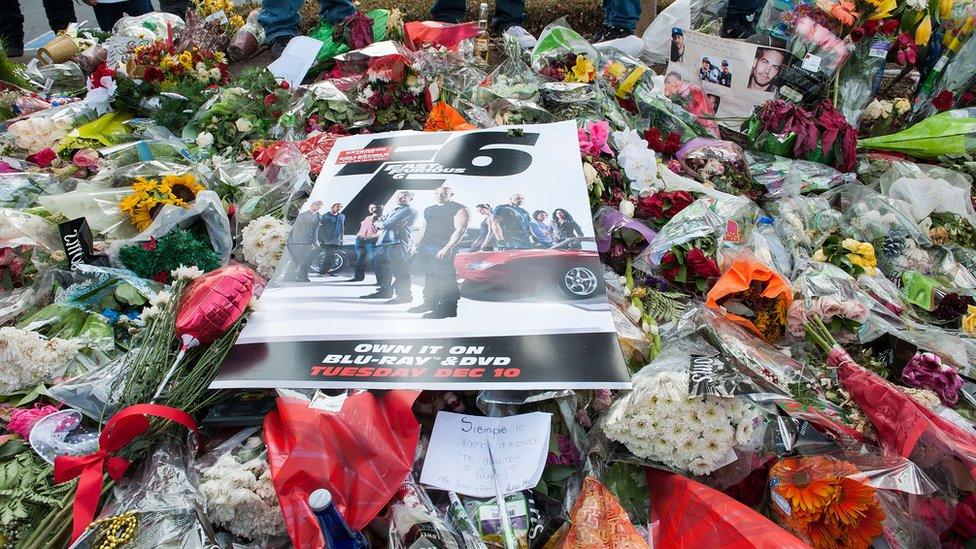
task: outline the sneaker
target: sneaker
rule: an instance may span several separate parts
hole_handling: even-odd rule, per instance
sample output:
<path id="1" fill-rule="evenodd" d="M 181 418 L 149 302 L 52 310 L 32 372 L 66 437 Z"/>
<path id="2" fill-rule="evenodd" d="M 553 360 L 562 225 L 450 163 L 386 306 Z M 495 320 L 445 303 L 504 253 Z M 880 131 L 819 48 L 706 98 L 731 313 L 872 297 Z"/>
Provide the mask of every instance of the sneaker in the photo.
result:
<path id="1" fill-rule="evenodd" d="M 620 27 L 609 25 L 603 25 L 599 31 L 593 36 L 592 43 L 599 43 L 626 37 L 633 34 L 633 31 Z"/>
<path id="2" fill-rule="evenodd" d="M 276 58 L 281 56 L 281 55 L 289 42 L 293 37 L 291 36 L 281 36 L 272 40 L 270 44 L 270 51 Z"/>
<path id="3" fill-rule="evenodd" d="M 515 25 L 506 29 L 503 34 L 513 37 L 523 49 L 529 50 L 535 47 L 537 41 L 535 37 L 522 27 L 517 25 Z"/>

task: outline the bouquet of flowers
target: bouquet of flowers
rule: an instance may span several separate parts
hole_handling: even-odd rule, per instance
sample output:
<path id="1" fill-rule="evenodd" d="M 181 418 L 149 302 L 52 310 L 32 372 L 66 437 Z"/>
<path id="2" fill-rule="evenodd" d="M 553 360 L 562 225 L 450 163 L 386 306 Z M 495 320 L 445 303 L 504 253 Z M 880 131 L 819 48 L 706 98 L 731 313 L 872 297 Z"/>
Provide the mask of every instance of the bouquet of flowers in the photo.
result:
<path id="1" fill-rule="evenodd" d="M 695 366 L 684 344 L 664 349 L 653 362 L 635 375 L 633 379 L 634 390 L 614 402 L 607 414 L 603 427 L 608 438 L 622 443 L 635 456 L 662 464 L 669 468 L 699 476 L 707 475 L 734 461 L 736 447 L 749 447 L 761 424 L 759 410 L 742 398 L 689 395 L 691 373 Z"/>
<path id="2" fill-rule="evenodd" d="M 290 230 L 288 223 L 274 217 L 266 215 L 253 220 L 243 229 L 241 244 L 244 260 L 251 264 L 261 276 L 270 280 L 283 254 Z"/>
<path id="3" fill-rule="evenodd" d="M 784 335 L 787 325 L 787 313 L 793 302 L 792 291 L 788 281 L 780 274 L 746 255 L 741 255 L 733 258 L 725 271 L 708 292 L 706 302 L 707 306 L 719 312 L 728 319 L 743 326 L 768 342 L 774 343 Z"/>
<path id="4" fill-rule="evenodd" d="M 702 237 L 674 245 L 661 257 L 660 268 L 661 277 L 668 282 L 678 288 L 688 292 L 703 295 L 721 274 L 715 258 L 716 252 L 715 240 L 710 237 Z"/>
<path id="5" fill-rule="evenodd" d="M 553 121 L 553 115 L 534 102 L 514 99 L 497 99 L 484 106 L 490 119 L 497 125 L 516 125 L 540 123 L 545 123 Z"/>
<path id="6" fill-rule="evenodd" d="M 426 118 L 428 109 L 424 99 L 426 87 L 426 82 L 420 73 L 413 69 L 405 59 L 390 59 L 394 56 L 386 56 L 373 61 L 367 71 L 362 85 L 359 89 L 356 98 L 360 106 L 373 114 L 377 128 L 398 129 L 421 129 Z"/>
<path id="7" fill-rule="evenodd" d="M 886 515 L 876 490 L 861 477 L 861 471 L 850 462 L 825 456 L 800 456 L 780 459 L 771 469 L 769 483 L 776 517 L 793 532 L 808 540 L 816 549 L 837 547 L 866 548 L 883 532 Z"/>
<path id="8" fill-rule="evenodd" d="M 875 99 L 866 105 L 860 118 L 859 135 L 870 137 L 889 134 L 895 129 L 903 126 L 905 119 L 911 108 L 911 104 L 907 98 L 897 98 L 893 100 L 881 100 Z"/>
<path id="9" fill-rule="evenodd" d="M 749 148 L 783 156 L 814 161 L 833 166 L 842 171 L 849 172 L 854 168 L 857 143 L 857 132 L 833 106 L 829 100 L 824 100 L 811 110 L 783 100 L 774 100 L 764 104 L 745 122 L 743 129 L 749 141 Z"/>
<path id="10" fill-rule="evenodd" d="M 836 73 L 848 58 L 850 53 L 844 40 L 840 39 L 827 28 L 808 16 L 802 16 L 797 21 L 796 27 L 787 47 L 795 60 L 794 65 L 785 68 L 779 76 L 779 95 L 795 103 L 808 104 L 820 97 L 825 85 Z M 834 4 L 833 11 L 850 15 L 844 8 L 853 8 L 853 3 L 846 0 L 842 0 Z"/>
<path id="11" fill-rule="evenodd" d="M 716 114 L 703 88 L 699 85 L 692 83 L 690 78 L 682 74 L 678 69 L 668 72 L 665 77 L 663 93 L 674 105 L 691 114 L 695 117 L 700 127 L 704 128 L 710 136 L 719 139 L 720 135 L 717 123 L 714 119 Z"/>
<path id="12" fill-rule="evenodd" d="M 286 535 L 284 524 L 267 460 L 267 451 L 260 437 L 255 435 L 256 428 L 249 428 L 242 431 L 216 448 L 200 462 L 199 467 L 201 479 L 200 492 L 206 502 L 207 513 L 214 525 L 246 540 L 265 540 L 270 537 Z"/>
<path id="13" fill-rule="evenodd" d="M 656 229 L 660 229 L 679 213 L 694 202 L 695 198 L 690 192 L 681 190 L 671 191 L 659 191 L 649 190 L 643 193 L 636 199 L 635 210 L 635 217 L 646 222 Z"/>
<path id="14" fill-rule="evenodd" d="M 731 194 L 742 195 L 754 200 L 764 194 L 766 189 L 754 181 L 746 161 L 745 154 L 739 146 L 732 142 L 700 138 L 687 141 L 674 155 L 682 164 L 683 169 L 698 180 L 713 186 L 718 190 Z"/>
<path id="15" fill-rule="evenodd" d="M 578 137 L 583 166 L 584 177 L 590 193 L 591 207 L 601 203 L 616 206 L 628 197 L 630 193 L 629 179 L 622 174 L 620 167 L 615 158 L 614 152 L 609 143 L 610 133 L 609 124 L 605 121 L 586 123 L 583 127 L 578 129 Z"/>
<path id="16" fill-rule="evenodd" d="M 599 81 L 623 109 L 633 114 L 638 113 L 638 101 L 652 92 L 653 85 L 649 79 L 653 73 L 648 67 L 641 62 L 626 55 L 614 53 L 603 58 L 599 74 Z"/>
<path id="17" fill-rule="evenodd" d="M 544 81 L 523 59 L 521 46 L 512 38 L 506 37 L 504 45 L 506 57 L 493 71 L 486 76 L 477 89 L 474 96 L 478 104 L 485 105 L 496 99 L 503 99 L 528 101 L 537 98 L 541 85 Z"/>
<path id="18" fill-rule="evenodd" d="M 266 71 L 255 78 L 248 89 L 241 87 L 232 87 L 222 88 L 202 106 L 182 130 L 183 140 L 195 142 L 200 148 L 211 148 L 221 151 L 236 153 L 249 149 L 245 141 L 268 136 L 269 129 L 275 124 L 282 113 L 294 100 L 285 81 L 280 84 L 275 83 L 273 77 Z"/>
<path id="19" fill-rule="evenodd" d="M 869 276 L 873 276 L 877 268 L 877 261 L 874 246 L 870 243 L 858 241 L 852 238 L 845 238 L 835 233 L 827 237 L 821 247 L 811 258 L 815 261 L 820 261 L 829 263 L 838 267 L 845 272 L 854 277 L 865 273 Z"/>
<path id="20" fill-rule="evenodd" d="M 746 151 L 746 156 L 753 178 L 761 185 L 767 189 L 766 197 L 777 197 L 777 201 L 767 201 L 764 205 L 768 207 L 782 199 L 788 200 L 798 195 L 825 191 L 846 183 L 854 182 L 858 177 L 853 173 L 844 173 L 824 164 L 803 160 L 793 159 L 757 151 Z"/>
<path id="21" fill-rule="evenodd" d="M 862 324 L 867 320 L 871 309 L 871 299 L 859 287 L 853 276 L 834 264 L 814 264 L 793 282 L 797 292 L 797 298 L 788 310 L 788 329 L 794 337 L 802 337 L 806 334 L 805 325 L 814 318 L 825 325 L 832 334 L 846 342 L 854 340 L 859 332 Z"/>
<path id="22" fill-rule="evenodd" d="M 279 117 L 278 123 L 270 133 L 279 137 L 294 139 L 313 132 L 330 131 L 336 133 L 343 133 L 351 129 L 369 125 L 373 120 L 372 114 L 351 99 L 331 82 L 322 80 L 302 89 L 303 95 Z"/>
<path id="23" fill-rule="evenodd" d="M 197 48 L 181 49 L 171 42 L 163 40 L 158 40 L 148 45 L 137 46 L 132 57 L 127 63 L 127 72 L 130 78 L 142 80 L 156 85 L 163 91 L 175 87 L 178 82 L 187 79 L 198 82 L 204 86 L 225 82 L 228 77 L 226 59 L 223 52 Z"/>
<path id="24" fill-rule="evenodd" d="M 140 232 L 149 227 L 155 216 L 164 205 L 171 205 L 186 208 L 193 202 L 197 194 L 205 188 L 198 180 L 194 173 L 188 171 L 180 174 L 161 174 L 154 176 L 140 176 L 135 178 L 130 185 L 132 193 L 119 202 L 119 210 L 128 217 L 131 224 Z"/>
<path id="25" fill-rule="evenodd" d="M 597 79 L 597 67 L 600 57 L 594 48 L 579 34 L 558 21 L 549 26 L 541 33 L 536 46 L 531 53 L 532 68 L 547 79 L 560 82 L 589 84 Z"/>

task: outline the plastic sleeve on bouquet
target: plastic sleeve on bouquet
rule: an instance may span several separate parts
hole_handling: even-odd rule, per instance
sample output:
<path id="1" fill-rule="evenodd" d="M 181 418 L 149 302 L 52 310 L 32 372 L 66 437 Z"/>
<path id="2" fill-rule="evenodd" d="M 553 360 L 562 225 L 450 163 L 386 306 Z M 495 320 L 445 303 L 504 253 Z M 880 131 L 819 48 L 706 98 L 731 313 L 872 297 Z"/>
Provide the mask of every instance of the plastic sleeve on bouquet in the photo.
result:
<path id="1" fill-rule="evenodd" d="M 647 467 L 646 471 L 648 487 L 652 505 L 652 517 L 660 520 L 652 531 L 655 549 L 688 549 L 700 547 L 718 547 L 738 549 L 801 549 L 809 546 L 757 512 L 720 492 L 680 475 Z"/>

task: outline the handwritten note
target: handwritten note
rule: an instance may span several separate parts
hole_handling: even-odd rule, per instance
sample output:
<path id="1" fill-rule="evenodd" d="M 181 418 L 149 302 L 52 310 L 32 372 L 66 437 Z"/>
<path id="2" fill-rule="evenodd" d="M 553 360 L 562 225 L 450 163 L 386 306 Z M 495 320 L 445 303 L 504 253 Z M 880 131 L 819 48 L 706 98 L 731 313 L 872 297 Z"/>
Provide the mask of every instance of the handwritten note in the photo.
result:
<path id="1" fill-rule="evenodd" d="M 324 43 L 308 36 L 297 36 L 290 40 L 279 58 L 267 66 L 268 70 L 276 77 L 285 80 L 292 86 L 299 86 L 314 63 L 317 55 Z"/>
<path id="2" fill-rule="evenodd" d="M 504 495 L 533 487 L 538 483 L 543 471 L 549 443 L 551 414 L 539 412 L 503 417 L 486 417 L 440 412 L 436 418 L 421 476 L 421 483 L 475 497 L 495 497 L 497 481 Z"/>

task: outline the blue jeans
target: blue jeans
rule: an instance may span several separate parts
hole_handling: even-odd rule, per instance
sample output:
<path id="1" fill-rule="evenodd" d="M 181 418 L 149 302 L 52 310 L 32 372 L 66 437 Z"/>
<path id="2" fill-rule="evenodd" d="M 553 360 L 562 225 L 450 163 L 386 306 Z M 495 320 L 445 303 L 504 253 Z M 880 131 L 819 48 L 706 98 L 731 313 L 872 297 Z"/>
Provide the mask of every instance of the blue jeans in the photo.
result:
<path id="1" fill-rule="evenodd" d="M 132 16 L 137 16 L 156 11 L 149 0 L 125 0 L 127 1 L 112 3 L 97 3 L 93 8 L 97 22 L 101 30 L 105 32 L 110 32 L 115 24 L 125 15 Z"/>
<path id="2" fill-rule="evenodd" d="M 300 22 L 299 10 L 304 0 L 263 0 L 262 7 L 258 20 L 265 31 L 267 43 L 282 37 L 290 38 L 298 35 Z M 354 14 L 356 10 L 351 0 L 319 0 L 320 9 L 319 16 L 320 21 L 327 21 L 334 24 Z"/>
<path id="3" fill-rule="evenodd" d="M 494 34 L 500 34 L 510 27 L 523 25 L 525 0 L 496 0 L 495 11 L 491 24 Z M 430 11 L 431 20 L 450 23 L 459 23 L 465 21 L 467 17 L 465 0 L 436 0 Z"/>
<path id="4" fill-rule="evenodd" d="M 604 10 L 604 25 L 619 27 L 632 31 L 635 31 L 641 12 L 641 5 L 640 0 L 604 0 L 603 4 Z"/>

